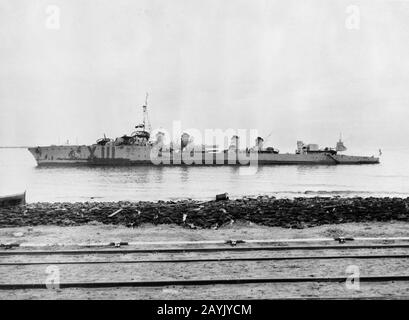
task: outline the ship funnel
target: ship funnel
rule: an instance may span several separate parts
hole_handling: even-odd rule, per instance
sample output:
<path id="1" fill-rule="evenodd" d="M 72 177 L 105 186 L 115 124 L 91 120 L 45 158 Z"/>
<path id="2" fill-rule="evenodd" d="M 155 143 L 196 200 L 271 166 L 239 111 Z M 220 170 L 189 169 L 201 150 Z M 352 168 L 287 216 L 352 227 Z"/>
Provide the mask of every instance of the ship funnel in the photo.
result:
<path id="1" fill-rule="evenodd" d="M 255 139 L 256 149 L 260 151 L 261 150 L 263 149 L 263 145 L 264 139 L 262 137 L 258 137 Z"/>
<path id="2" fill-rule="evenodd" d="M 190 142 L 190 135 L 188 133 L 184 132 L 181 136 L 181 150 L 183 150 Z"/>
<path id="3" fill-rule="evenodd" d="M 155 136 L 156 138 L 156 144 L 163 144 L 164 140 L 164 135 L 166 134 L 162 133 L 164 132 L 158 131 Z"/>
<path id="4" fill-rule="evenodd" d="M 238 150 L 239 146 L 239 136 L 235 135 L 233 137 L 232 135 L 231 142 L 229 148 L 231 150 Z"/>
<path id="5" fill-rule="evenodd" d="M 302 153 L 302 152 L 304 145 L 303 141 L 297 141 L 297 149 L 296 153 Z"/>

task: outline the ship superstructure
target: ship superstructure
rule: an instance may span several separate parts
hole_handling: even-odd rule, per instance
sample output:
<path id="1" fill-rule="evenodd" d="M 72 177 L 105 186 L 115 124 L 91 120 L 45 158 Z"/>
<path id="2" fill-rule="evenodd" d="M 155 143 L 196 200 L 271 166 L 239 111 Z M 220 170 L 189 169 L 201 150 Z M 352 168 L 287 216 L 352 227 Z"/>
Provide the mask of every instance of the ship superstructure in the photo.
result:
<path id="1" fill-rule="evenodd" d="M 186 132 L 181 135 L 180 142 L 164 145 L 164 132 L 158 131 L 153 140 L 151 136 L 152 131 L 148 115 L 148 103 L 147 98 L 142 108 L 143 114 L 143 122 L 135 126 L 135 130 L 129 135 L 125 135 L 112 139 L 105 137 L 97 140 L 95 144 L 89 145 L 61 145 L 41 146 L 28 148 L 39 165 L 244 165 L 307 164 L 333 165 L 346 164 L 374 164 L 379 163 L 379 158 L 372 156 L 354 156 L 339 154 L 347 149 L 340 138 L 335 148 L 326 148 L 320 149 L 317 144 L 305 144 L 298 140 L 295 153 L 280 153 L 278 149 L 271 147 L 264 147 L 264 138 L 256 137 L 253 148 L 239 149 L 239 136 L 233 136 L 229 147 L 224 150 L 217 150 L 216 146 L 194 145 L 192 137 Z"/>

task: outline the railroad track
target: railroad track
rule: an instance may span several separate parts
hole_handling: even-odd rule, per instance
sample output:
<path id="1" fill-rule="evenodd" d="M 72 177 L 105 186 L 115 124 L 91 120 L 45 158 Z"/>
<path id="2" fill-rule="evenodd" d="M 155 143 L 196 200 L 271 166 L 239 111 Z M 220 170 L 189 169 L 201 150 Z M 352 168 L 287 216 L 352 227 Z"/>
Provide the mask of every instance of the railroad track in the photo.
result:
<path id="1" fill-rule="evenodd" d="M 265 246 L 243 247 L 236 246 L 228 247 L 211 247 L 189 248 L 163 248 L 141 249 L 124 249 L 120 248 L 110 249 L 89 249 L 59 250 L 4 250 L 0 251 L 0 256 L 11 255 L 65 255 L 98 254 L 119 254 L 142 253 L 172 253 L 217 252 L 226 251 L 230 252 L 257 251 L 279 251 L 302 250 L 339 250 L 347 249 L 351 250 L 358 249 L 386 249 L 409 248 L 409 244 L 384 244 L 362 245 L 321 245 L 289 246 Z"/>
<path id="2" fill-rule="evenodd" d="M 116 260 L 94 261 L 44 261 L 22 262 L 0 262 L 0 266 L 46 265 L 91 264 L 130 264 L 153 263 L 189 263 L 212 262 L 242 262 L 272 261 L 295 260 L 329 260 L 352 259 L 409 259 L 409 254 L 396 254 L 392 255 L 335 255 L 327 256 L 323 255 L 319 256 L 293 256 L 271 257 L 249 257 L 227 258 L 215 258 L 193 259 L 160 259 L 138 260 Z"/>
<path id="3" fill-rule="evenodd" d="M 97 265 L 106 264 L 110 265 L 123 264 L 179 264 L 210 263 L 224 262 L 229 263 L 275 261 L 291 261 L 298 260 L 302 261 L 337 260 L 368 260 L 409 259 L 409 254 L 394 254 L 390 253 L 376 254 L 367 254 L 363 253 L 355 254 L 309 255 L 261 256 L 213 257 L 184 258 L 140 259 L 125 260 L 111 259 L 96 261 L 88 261 L 83 258 L 89 255 L 138 254 L 208 253 L 233 252 L 253 254 L 258 251 L 291 251 L 298 250 L 302 252 L 321 250 L 348 250 L 365 249 L 369 250 L 384 249 L 409 249 L 409 244 L 405 243 L 371 244 L 343 244 L 333 245 L 291 245 L 237 246 L 174 248 L 120 248 L 102 249 L 104 248 L 57 250 L 18 250 L 14 249 L 0 250 L 0 270 L 5 267 L 20 266 L 33 267 L 41 265 Z M 348 278 L 344 276 L 332 276 L 326 277 L 318 276 L 282 277 L 278 276 L 270 277 L 257 277 L 243 278 L 238 273 L 236 277 L 227 276 L 211 279 L 201 278 L 187 279 L 155 280 L 149 279 L 141 281 L 77 281 L 63 282 L 59 283 L 59 288 L 63 289 L 72 288 L 99 288 L 166 287 L 178 286 L 183 287 L 202 286 L 202 287 L 218 285 L 227 286 L 253 284 L 268 284 L 335 283 L 346 282 Z M 391 282 L 398 283 L 409 282 L 409 274 L 377 274 L 362 276 L 358 279 L 362 283 L 375 283 Z M 36 282 L 13 283 L 0 283 L 0 290 L 38 290 L 47 288 L 46 283 Z M 24 256 L 41 256 L 41 260 L 45 256 L 57 256 L 59 255 L 81 257 L 78 261 L 69 261 L 62 259 L 31 261 L 24 260 Z M 23 258 L 22 261 L 1 261 L 2 257 L 12 257 Z M 9 278 L 13 278 L 12 273 Z"/>
<path id="4" fill-rule="evenodd" d="M 104 288 L 139 287 L 157 287 L 180 286 L 193 286 L 216 285 L 260 284 L 261 283 L 303 283 L 307 282 L 322 283 L 322 282 L 326 283 L 333 282 L 342 283 L 347 281 L 347 277 L 298 277 L 296 278 L 253 278 L 231 279 L 197 279 L 187 280 L 143 281 L 103 282 L 74 282 L 60 283 L 59 288 Z M 360 277 L 360 282 L 368 282 L 409 281 L 409 275 L 385 275 L 383 276 L 370 276 Z M 48 289 L 46 285 L 41 283 L 16 283 L 14 284 L 0 284 L 0 290 L 44 289 Z"/>

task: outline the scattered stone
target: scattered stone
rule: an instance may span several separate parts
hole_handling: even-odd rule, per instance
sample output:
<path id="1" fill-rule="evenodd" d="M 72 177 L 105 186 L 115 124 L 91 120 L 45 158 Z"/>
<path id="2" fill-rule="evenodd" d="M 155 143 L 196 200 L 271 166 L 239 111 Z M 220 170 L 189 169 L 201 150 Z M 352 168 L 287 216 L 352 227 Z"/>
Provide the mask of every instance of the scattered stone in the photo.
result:
<path id="1" fill-rule="evenodd" d="M 409 198 L 367 198 L 313 197 L 289 199 L 279 199 L 263 196 L 263 197 L 232 200 L 199 202 L 190 200 L 159 202 L 123 202 L 47 203 L 32 203 L 10 209 L 0 208 L 0 227 L 17 227 L 26 226 L 30 228 L 40 225 L 49 225 L 70 226 L 96 223 L 125 225 L 131 227 L 136 227 L 144 223 L 184 225 L 193 228 L 209 228 L 217 229 L 222 226 L 227 226 L 234 221 L 245 221 L 250 224 L 284 227 L 289 228 L 304 228 L 322 225 L 355 222 L 388 221 L 409 221 Z M 119 212 L 127 213 L 119 216 Z"/>
<path id="2" fill-rule="evenodd" d="M 14 232 L 13 235 L 15 237 L 23 237 L 24 235 L 24 233 L 22 232 Z"/>
<path id="3" fill-rule="evenodd" d="M 178 290 L 172 289 L 162 289 L 163 294 L 164 293 L 173 294 L 178 294 L 179 292 Z"/>

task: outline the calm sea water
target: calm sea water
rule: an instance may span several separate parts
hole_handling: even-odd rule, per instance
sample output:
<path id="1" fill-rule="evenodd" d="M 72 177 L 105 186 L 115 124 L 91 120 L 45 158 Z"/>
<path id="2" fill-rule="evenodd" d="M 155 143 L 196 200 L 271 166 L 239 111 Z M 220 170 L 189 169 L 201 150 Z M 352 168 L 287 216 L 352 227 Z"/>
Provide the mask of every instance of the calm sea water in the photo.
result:
<path id="1" fill-rule="evenodd" d="M 279 197 L 314 196 L 318 195 L 365 196 L 391 196 L 404 197 L 409 196 L 409 149 L 383 150 L 380 165 L 338 166 L 261 166 L 254 175 L 243 175 L 240 167 L 118 167 L 114 168 L 94 167 L 39 168 L 29 152 L 24 149 L 0 149 L 0 196 L 27 191 L 28 202 L 46 201 L 53 202 L 141 200 L 171 200 L 191 198 L 196 199 L 213 199 L 216 194 L 227 192 L 233 198 L 244 196 L 271 195 Z"/>

